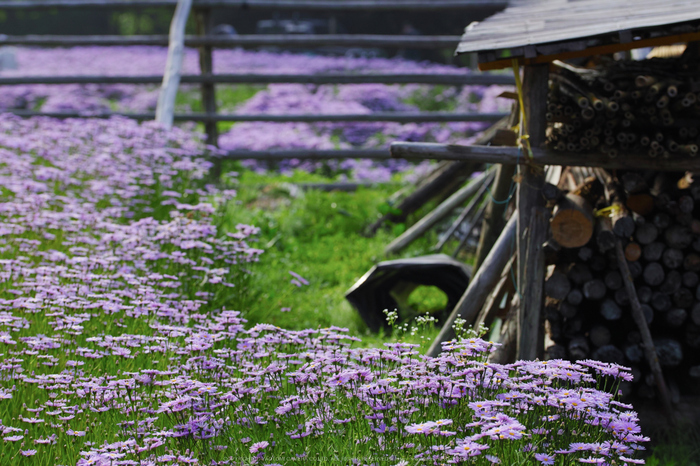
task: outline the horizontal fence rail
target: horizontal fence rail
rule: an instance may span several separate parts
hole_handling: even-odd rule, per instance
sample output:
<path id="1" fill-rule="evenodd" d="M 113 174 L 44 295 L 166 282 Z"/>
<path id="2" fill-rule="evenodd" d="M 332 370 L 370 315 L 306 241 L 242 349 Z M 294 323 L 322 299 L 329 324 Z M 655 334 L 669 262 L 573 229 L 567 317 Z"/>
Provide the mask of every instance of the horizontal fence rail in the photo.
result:
<path id="1" fill-rule="evenodd" d="M 254 114 L 244 115 L 195 113 L 185 114 L 175 114 L 173 118 L 177 121 L 222 122 L 318 122 L 388 122 L 407 123 L 430 122 L 496 122 L 508 114 L 502 113 L 456 113 L 434 112 L 413 113 L 395 112 L 387 112 L 385 113 L 357 114 L 286 114 L 280 115 Z M 118 116 L 141 120 L 149 120 L 155 117 L 155 113 L 131 113 L 111 112 L 99 113 L 77 112 L 43 112 L 23 110 L 9 110 L 7 111 L 21 117 L 27 117 L 42 116 L 56 118 L 107 118 Z"/>
<path id="2" fill-rule="evenodd" d="M 352 35 L 346 34 L 299 35 L 285 34 L 266 35 L 259 34 L 233 36 L 186 36 L 185 46 L 192 47 L 210 46 L 220 48 L 227 48 L 245 46 L 321 47 L 327 46 L 358 47 L 392 47 L 421 49 L 444 48 L 455 48 L 460 40 L 460 36 L 416 36 L 365 34 Z M 0 45 L 56 47 L 79 46 L 168 46 L 168 35 L 149 35 L 127 36 L 110 35 L 94 36 L 66 35 L 37 35 L 15 36 L 0 35 Z"/>
<path id="3" fill-rule="evenodd" d="M 211 64 L 211 53 L 214 48 L 250 47 L 319 48 L 325 47 L 432 49 L 456 47 L 461 36 L 443 35 L 428 36 L 371 34 L 277 35 L 211 35 L 211 28 L 200 26 L 211 23 L 211 8 L 226 8 L 284 10 L 353 11 L 434 11 L 487 9 L 494 11 L 505 8 L 509 2 L 504 0 L 193 0 L 193 9 L 198 10 L 197 36 L 186 36 L 182 45 L 198 49 L 202 74 L 180 76 L 180 83 L 201 85 L 204 113 L 174 114 L 174 121 L 195 121 L 205 123 L 208 144 L 217 145 L 218 135 L 217 122 L 306 122 L 310 123 L 349 122 L 391 122 L 402 123 L 493 122 L 505 117 L 500 113 L 392 112 L 361 114 L 293 114 L 279 115 L 259 114 L 238 115 L 217 113 L 214 91 L 215 84 L 271 84 L 275 83 L 328 84 L 387 84 L 480 85 L 514 85 L 514 78 L 508 75 L 432 74 L 381 73 L 373 74 L 338 73 L 320 74 L 214 74 Z M 0 34 L 0 45 L 58 47 L 85 46 L 169 46 L 169 37 L 165 35 L 114 36 L 42 35 L 10 36 Z M 73 8 L 118 8 L 175 7 L 179 0 L 0 0 L 0 10 L 23 10 Z M 386 149 L 293 150 L 258 151 L 240 150 L 227 152 L 225 158 L 275 160 L 294 158 L 315 160 L 357 158 L 385 160 L 390 158 L 390 152 Z M 0 85 L 61 84 L 161 84 L 164 78 L 160 76 L 0 76 Z M 8 111 L 21 117 L 86 118 L 107 118 L 120 116 L 140 120 L 154 120 L 155 113 L 89 112 L 44 112 L 18 109 Z"/>
<path id="4" fill-rule="evenodd" d="M 223 153 L 220 158 L 236 160 L 247 159 L 251 159 L 263 161 L 276 161 L 288 159 L 321 160 L 355 158 L 362 159 L 385 160 L 391 159 L 391 155 L 388 149 L 335 149 L 331 150 L 305 149 L 283 150 L 278 150 L 255 151 L 249 150 L 234 150 Z"/>
<path id="5" fill-rule="evenodd" d="M 474 85 L 514 85 L 513 75 L 481 74 L 450 75 L 446 74 L 435 75 L 425 74 L 367 74 L 363 75 L 353 74 L 329 74 L 309 75 L 287 74 L 216 74 L 212 75 L 181 75 L 181 83 L 194 84 L 210 83 L 215 84 L 272 84 L 287 83 L 310 84 L 409 84 Z M 0 77 L 0 85 L 58 84 L 160 84 L 163 76 L 85 76 L 42 76 Z"/>
<path id="6" fill-rule="evenodd" d="M 193 8 L 212 8 L 216 7 L 262 9 L 319 10 L 348 10 L 375 11 L 401 9 L 408 10 L 420 10 L 425 11 L 468 8 L 470 9 L 483 8 L 495 10 L 504 8 L 508 5 L 508 1 L 496 0 L 194 0 Z M 0 9 L 19 9 L 23 10 L 34 9 L 70 8 L 134 8 L 157 7 L 174 7 L 177 0 L 1 0 Z"/>

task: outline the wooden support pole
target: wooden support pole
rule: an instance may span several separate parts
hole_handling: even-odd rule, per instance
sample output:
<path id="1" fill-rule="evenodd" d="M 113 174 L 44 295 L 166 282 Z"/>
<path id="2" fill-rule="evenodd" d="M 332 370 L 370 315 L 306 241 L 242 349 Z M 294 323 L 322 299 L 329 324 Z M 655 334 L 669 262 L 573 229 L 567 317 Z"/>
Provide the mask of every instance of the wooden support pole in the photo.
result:
<path id="1" fill-rule="evenodd" d="M 396 253 L 403 249 L 416 239 L 424 234 L 437 223 L 448 215 L 457 207 L 475 194 L 484 182 L 486 182 L 492 172 L 493 171 L 489 170 L 479 175 L 439 205 L 431 212 L 417 222 L 388 245 L 385 249 L 385 254 L 388 255 Z"/>
<path id="2" fill-rule="evenodd" d="M 645 355 L 653 374 L 656 385 L 659 391 L 659 396 L 665 411 L 671 422 L 673 422 L 674 418 L 670 395 L 667 387 L 648 325 L 637 294 L 633 279 L 630 272 L 620 238 L 615 238 L 616 243 L 615 247 L 616 251 L 617 260 L 629 301 L 631 306 L 632 316 L 639 330 L 642 340 Z M 610 221 L 606 219 L 602 221 Z"/>
<path id="3" fill-rule="evenodd" d="M 517 223 L 515 213 L 509 221 L 486 258 L 482 267 L 472 277 L 467 289 L 444 324 L 441 330 L 426 354 L 434 358 L 442 352 L 442 342 L 453 340 L 456 336 L 452 326 L 457 318 L 461 318 L 471 324 L 483 306 L 489 295 L 500 279 L 502 271 L 513 254 Z"/>
<path id="4" fill-rule="evenodd" d="M 529 223 L 526 229 L 519 253 L 525 252 L 526 256 L 522 266 L 518 270 L 524 276 L 518 280 L 520 293 L 522 297 L 518 309 L 517 360 L 532 360 L 544 357 L 544 335 L 542 313 L 544 298 L 545 257 L 543 246 L 549 235 L 549 212 L 545 207 L 537 206 L 532 208 L 529 217 Z M 518 256 L 519 261 L 522 256 Z"/>
<path id="5" fill-rule="evenodd" d="M 542 325 L 540 317 L 543 303 L 544 269 L 544 252 L 542 246 L 548 233 L 548 217 L 541 191 L 544 184 L 544 166 L 520 165 L 517 198 L 518 222 L 518 289 L 522 296 L 518 312 L 518 332 L 517 359 L 533 360 L 544 353 L 543 342 L 540 329 Z M 549 69 L 548 64 L 524 67 L 523 88 L 525 126 L 531 147 L 538 148 L 546 141 L 546 108 L 547 102 Z"/>
<path id="6" fill-rule="evenodd" d="M 174 110 L 175 102 L 180 80 L 180 75 L 184 54 L 184 46 L 185 28 L 192 4 L 192 0 L 178 0 L 170 27 L 169 36 L 169 44 L 166 65 L 161 88 L 158 99 L 155 119 L 167 129 L 172 128 L 174 116 Z"/>

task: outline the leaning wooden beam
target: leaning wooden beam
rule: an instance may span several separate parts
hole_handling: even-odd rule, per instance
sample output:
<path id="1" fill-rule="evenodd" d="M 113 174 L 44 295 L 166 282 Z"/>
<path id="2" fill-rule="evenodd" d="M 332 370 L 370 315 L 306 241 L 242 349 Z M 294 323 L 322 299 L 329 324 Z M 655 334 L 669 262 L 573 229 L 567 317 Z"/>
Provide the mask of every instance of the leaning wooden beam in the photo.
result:
<path id="1" fill-rule="evenodd" d="M 437 252 L 441 251 L 444 246 L 461 225 L 465 222 L 465 220 L 475 212 L 483 201 L 486 193 L 493 180 L 493 172 L 482 185 L 469 203 L 451 225 L 433 249 Z M 465 238 L 470 235 L 465 234 Z"/>
<path id="2" fill-rule="evenodd" d="M 618 264 L 628 298 L 631 306 L 632 316 L 640 332 L 645 355 L 653 375 L 657 387 L 662 404 L 670 421 L 673 422 L 674 418 L 670 395 L 667 387 L 648 325 L 641 306 L 625 255 L 620 238 L 615 237 L 615 250 Z M 610 221 L 608 219 L 604 219 L 605 223 Z"/>
<path id="3" fill-rule="evenodd" d="M 509 310 L 502 324 L 499 341 L 500 345 L 489 355 L 488 360 L 490 363 L 503 364 L 510 363 L 514 361 L 516 357 L 517 329 L 516 316 L 518 307 L 520 303 L 517 293 L 511 301 Z"/>
<path id="4" fill-rule="evenodd" d="M 429 349 L 426 355 L 434 357 L 442 352 L 442 343 L 455 339 L 453 324 L 458 317 L 471 324 L 482 307 L 494 287 L 498 282 L 502 272 L 509 260 L 513 255 L 517 225 L 517 214 L 514 214 L 509 221 L 481 267 L 471 279 L 467 289 L 444 324 L 441 330 Z"/>
<path id="5" fill-rule="evenodd" d="M 508 6 L 508 2 L 501 0 L 432 0 L 428 2 L 424 0 L 195 0 L 195 5 L 199 7 L 236 8 L 265 8 L 300 10 L 349 10 L 372 11 L 399 9 L 419 11 L 472 8 L 484 8 L 490 10 L 499 10 Z M 0 9 L 17 9 L 88 8 L 116 8 L 171 7 L 176 5 L 176 0 L 1 0 Z"/>
<path id="6" fill-rule="evenodd" d="M 494 185 L 491 191 L 491 196 L 485 211 L 481 229 L 479 241 L 474 262 L 474 271 L 478 269 L 496 240 L 506 221 L 506 210 L 509 204 L 509 198 L 512 194 L 515 186 L 513 178 L 516 166 L 511 164 L 507 165 L 498 164 Z M 512 128 L 518 124 L 520 112 L 518 100 L 512 106 L 510 114 L 507 121 L 506 128 Z M 516 133 L 509 129 L 504 129 L 498 134 L 510 136 L 510 139 L 502 137 L 500 139 L 508 141 L 504 143 L 494 145 L 516 145 Z"/>
<path id="7" fill-rule="evenodd" d="M 487 181 L 493 171 L 491 170 L 482 173 L 439 205 L 431 212 L 417 222 L 388 245 L 384 251 L 386 255 L 395 254 L 407 246 L 416 239 L 424 234 L 437 223 L 448 215 L 456 208 L 476 193 L 483 183 Z"/>
<path id="8" fill-rule="evenodd" d="M 396 213 L 388 213 L 383 215 L 367 227 L 365 234 L 372 237 L 386 221 L 395 222 L 403 222 L 406 217 L 420 208 L 433 198 L 443 199 L 454 191 L 453 186 L 462 184 L 480 165 L 467 162 L 458 162 L 446 161 L 438 164 L 434 170 L 415 186 L 415 190 L 411 191 L 410 187 L 405 187 L 393 194 L 388 201 L 389 205 L 395 206 Z"/>
<path id="9" fill-rule="evenodd" d="M 466 226 L 465 233 L 454 250 L 451 255 L 452 258 L 456 258 L 463 248 L 467 246 L 468 241 L 472 234 L 472 232 L 477 225 L 482 222 L 485 209 L 486 209 L 486 204 L 483 204 L 473 215 L 469 222 Z"/>
<path id="10" fill-rule="evenodd" d="M 503 270 L 497 284 L 489 295 L 485 304 L 477 316 L 472 327 L 478 328 L 482 325 L 486 327 L 490 326 L 499 310 L 499 307 L 504 295 L 507 293 L 512 297 L 511 293 L 515 290 L 514 281 L 516 276 L 513 270 L 515 263 L 515 256 L 512 256 Z"/>
<path id="11" fill-rule="evenodd" d="M 506 165 L 498 165 L 495 177 L 495 181 L 491 193 L 491 198 L 486 208 L 474 264 L 474 269 L 478 270 L 495 241 L 499 233 L 505 224 L 505 214 L 509 203 L 508 198 L 514 185 L 513 177 L 515 172 L 515 165 L 510 164 Z"/>
<path id="12" fill-rule="evenodd" d="M 171 115 L 174 121 L 229 122 L 350 122 L 388 122 L 409 123 L 432 122 L 481 122 L 496 121 L 502 118 L 504 114 L 463 114 L 440 112 L 432 112 L 418 113 L 387 112 L 383 113 L 357 114 L 288 114 L 284 115 L 270 114 L 218 114 L 196 113 Z M 41 112 L 22 110 L 9 110 L 9 112 L 23 117 L 40 116 L 46 116 L 58 118 L 109 118 L 113 116 L 122 116 L 134 119 L 153 119 L 154 113 L 127 113 L 111 112 L 101 113 L 79 112 Z"/>
<path id="13" fill-rule="evenodd" d="M 700 157 L 693 157 L 678 155 L 672 155 L 668 158 L 652 158 L 645 154 L 622 154 L 612 159 L 601 153 L 579 153 L 559 152 L 543 149 L 533 148 L 533 159 L 529 161 L 517 147 L 500 147 L 466 146 L 432 143 L 418 143 L 396 142 L 391 144 L 391 154 L 393 158 L 402 158 L 416 160 L 423 160 L 427 159 L 467 161 L 478 163 L 499 164 L 516 164 L 551 165 L 593 167 L 612 169 L 652 170 L 667 171 L 700 171 Z"/>
<path id="14" fill-rule="evenodd" d="M 435 171 L 427 182 L 418 186 L 416 190 L 400 202 L 396 207 L 402 213 L 398 215 L 385 214 L 366 229 L 369 236 L 374 235 L 385 221 L 401 221 L 424 205 L 433 198 L 444 198 L 465 181 L 468 176 L 480 165 L 462 161 L 460 162 L 451 162 Z M 482 133 L 476 140 L 475 144 L 483 145 L 488 144 L 499 131 L 506 126 L 508 119 L 504 117 Z"/>
<path id="15" fill-rule="evenodd" d="M 172 128 L 176 95 L 178 90 L 180 79 L 180 73 L 184 56 L 184 41 L 185 27 L 191 10 L 192 0 L 178 0 L 170 28 L 168 52 L 165 71 L 158 99 L 156 111 L 155 120 L 168 129 Z"/>
<path id="16" fill-rule="evenodd" d="M 456 75 L 442 74 L 438 75 L 424 74 L 373 74 L 334 73 L 330 74 L 220 74 L 182 75 L 179 81 L 183 84 L 266 84 L 291 83 L 324 85 L 325 84 L 421 84 L 461 85 L 508 85 L 513 84 L 512 78 L 505 75 L 483 74 L 462 74 Z M 0 77 L 0 85 L 49 84 L 53 85 L 66 84 L 157 84 L 162 83 L 163 76 L 109 76 L 81 75 L 79 76 L 26 76 Z M 0 38 L 0 46 L 4 42 Z M 163 45 L 168 44 L 166 39 Z"/>

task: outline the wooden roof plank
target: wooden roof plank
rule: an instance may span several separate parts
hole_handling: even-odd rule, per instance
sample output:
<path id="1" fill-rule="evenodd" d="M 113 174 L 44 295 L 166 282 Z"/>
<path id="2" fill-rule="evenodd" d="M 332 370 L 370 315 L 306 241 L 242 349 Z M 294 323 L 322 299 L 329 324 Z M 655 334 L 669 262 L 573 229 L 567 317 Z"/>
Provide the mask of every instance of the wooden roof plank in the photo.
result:
<path id="1" fill-rule="evenodd" d="M 270 9 L 313 10 L 348 10 L 377 11 L 399 9 L 422 10 L 466 9 L 467 8 L 497 10 L 507 7 L 507 0 L 432 0 L 428 1 L 420 0 L 194 0 L 193 5 L 197 7 L 218 7 Z M 176 5 L 176 0 L 0 0 L 0 9 L 31 10 L 53 8 L 117 8 L 172 7 Z"/>
<path id="2" fill-rule="evenodd" d="M 663 3 L 656 0 L 514 0 L 510 7 L 479 23 L 474 23 L 468 26 L 457 49 L 457 53 L 492 51 L 534 45 L 550 44 L 562 41 L 568 41 L 614 33 L 622 30 L 629 31 L 633 39 L 635 30 L 685 23 L 700 19 L 700 9 L 694 0 L 669 0 Z"/>
<path id="3" fill-rule="evenodd" d="M 556 60 L 566 60 L 583 56 L 602 55 L 645 47 L 653 47 L 661 45 L 669 45 L 681 42 L 687 42 L 700 41 L 700 32 L 681 34 L 644 39 L 624 44 L 612 44 L 589 47 L 583 50 L 558 53 L 553 55 L 540 55 L 532 59 L 525 59 L 522 57 L 511 57 L 497 60 L 492 52 L 485 52 L 491 54 L 493 59 L 485 60 L 479 63 L 479 70 L 483 71 L 496 70 L 506 68 L 512 66 L 512 60 L 516 59 L 520 65 L 526 65 L 543 63 L 547 63 Z"/>

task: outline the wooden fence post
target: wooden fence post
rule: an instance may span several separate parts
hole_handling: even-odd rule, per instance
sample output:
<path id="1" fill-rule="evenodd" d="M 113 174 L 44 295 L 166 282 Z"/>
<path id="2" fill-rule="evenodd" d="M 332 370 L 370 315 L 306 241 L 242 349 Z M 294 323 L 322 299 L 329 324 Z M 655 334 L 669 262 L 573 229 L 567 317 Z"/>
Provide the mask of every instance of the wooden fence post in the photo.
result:
<path id="1" fill-rule="evenodd" d="M 541 242 L 548 229 L 548 217 L 543 214 L 544 202 L 541 192 L 544 182 L 544 166 L 520 165 L 517 196 L 518 219 L 518 290 L 521 295 L 520 304 L 518 308 L 517 359 L 532 360 L 543 354 L 543 339 L 540 334 L 544 279 L 544 255 Z M 529 142 L 532 148 L 539 148 L 546 138 L 545 132 L 547 123 L 545 119 L 548 89 L 549 64 L 528 66 L 524 68 L 523 88 L 525 127 L 529 136 Z M 528 153 L 523 153 L 523 157 L 529 157 Z"/>
<path id="2" fill-rule="evenodd" d="M 215 87 L 213 82 L 202 83 L 201 89 L 202 103 L 202 110 L 208 114 L 216 114 L 217 108 L 216 102 Z M 206 37 L 212 34 L 213 22 L 210 8 L 202 8 L 196 10 L 197 30 L 198 35 Z M 213 75 L 213 49 L 211 45 L 204 45 L 199 47 L 199 61 L 201 74 L 209 76 Z M 207 137 L 206 143 L 210 145 L 218 146 L 218 128 L 216 122 L 210 121 L 205 123 L 205 130 Z"/>
<path id="3" fill-rule="evenodd" d="M 185 28 L 192 4 L 192 0 L 178 0 L 170 27 L 168 53 L 165 71 L 156 109 L 156 120 L 162 124 L 168 129 L 172 128 L 174 117 L 174 111 L 175 101 L 179 85 L 181 69 L 184 56 L 184 48 Z"/>
<path id="4" fill-rule="evenodd" d="M 215 88 L 214 82 L 203 82 L 201 86 L 201 92 L 202 110 L 205 114 L 212 115 L 216 115 L 217 110 Z M 211 8 L 202 8 L 196 10 L 196 16 L 197 34 L 204 37 L 208 37 L 212 34 L 213 26 L 213 19 L 211 13 Z M 213 67 L 213 47 L 210 45 L 203 45 L 199 47 L 199 62 L 201 75 L 206 76 L 211 76 L 214 74 Z M 204 123 L 207 145 L 218 147 L 218 123 L 215 121 L 208 121 Z M 209 173 L 212 180 L 216 181 L 220 179 L 222 160 L 219 156 L 211 157 L 212 166 Z"/>

